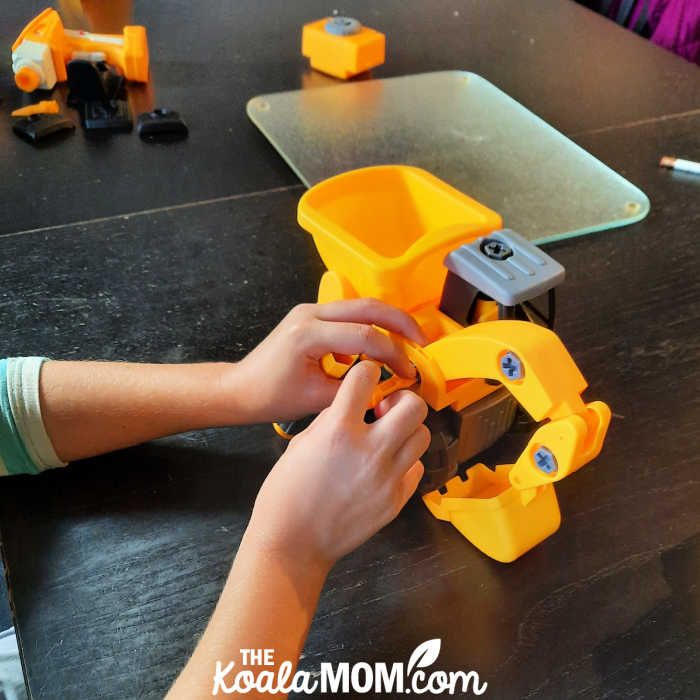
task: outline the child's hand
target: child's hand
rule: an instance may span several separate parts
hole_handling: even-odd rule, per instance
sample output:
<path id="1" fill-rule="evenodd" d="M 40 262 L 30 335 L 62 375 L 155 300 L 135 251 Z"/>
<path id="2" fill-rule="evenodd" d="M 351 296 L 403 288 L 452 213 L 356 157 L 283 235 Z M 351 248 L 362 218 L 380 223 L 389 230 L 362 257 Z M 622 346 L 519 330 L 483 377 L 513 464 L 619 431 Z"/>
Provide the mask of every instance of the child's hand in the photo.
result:
<path id="1" fill-rule="evenodd" d="M 353 367 L 345 377 L 331 406 L 323 411 L 307 429 L 292 439 L 285 453 L 270 472 L 257 497 L 248 533 L 262 546 L 280 555 L 330 568 L 336 560 L 354 549 L 397 516 L 415 490 L 423 474 L 423 467 L 419 459 L 430 443 L 430 432 L 423 422 L 427 414 L 426 403 L 413 392 L 406 390 L 390 395 L 375 409 L 379 419 L 370 425 L 364 422 L 366 408 L 381 373 L 376 364 L 365 361 Z"/>
<path id="2" fill-rule="evenodd" d="M 372 324 L 393 331 L 421 344 L 427 342 L 416 323 L 407 313 L 374 299 L 355 299 L 322 304 L 304 304 L 294 307 L 268 337 L 234 368 L 236 378 L 233 383 L 244 393 L 249 413 L 246 422 L 260 422 L 294 419 L 320 411 L 332 402 L 341 382 L 326 375 L 320 366 L 320 358 L 331 351 L 350 355 L 363 353 L 390 366 L 393 371 L 404 377 L 415 377 L 415 371 L 404 352 L 390 337 L 374 328 Z"/>
<path id="3" fill-rule="evenodd" d="M 323 411 L 306 431 L 293 438 L 286 452 L 270 472 L 257 497 L 252 518 L 239 547 L 231 573 L 212 618 L 191 659 L 170 692 L 168 700 L 204 698 L 211 692 L 212 671 L 217 660 L 230 659 L 240 668 L 247 663 L 241 649 L 275 649 L 272 673 L 279 677 L 283 665 L 289 661 L 293 673 L 314 614 L 323 583 L 332 565 L 395 517 L 416 488 L 424 470 L 418 459 L 428 446 L 430 434 L 422 422 L 428 412 L 424 401 L 410 391 L 401 391 L 387 397 L 374 409 L 379 419 L 371 425 L 364 422 L 365 409 L 381 374 L 378 365 L 363 361 L 348 371 L 331 406 Z"/>

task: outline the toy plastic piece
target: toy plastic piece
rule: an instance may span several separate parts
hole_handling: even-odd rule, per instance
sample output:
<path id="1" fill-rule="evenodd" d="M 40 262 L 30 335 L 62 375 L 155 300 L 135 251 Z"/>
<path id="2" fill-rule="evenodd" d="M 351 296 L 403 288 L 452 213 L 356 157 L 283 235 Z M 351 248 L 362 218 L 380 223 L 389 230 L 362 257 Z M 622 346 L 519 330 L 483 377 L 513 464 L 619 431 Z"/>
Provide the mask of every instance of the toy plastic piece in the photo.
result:
<path id="1" fill-rule="evenodd" d="M 439 519 L 449 521 L 475 546 L 490 557 L 505 563 L 513 561 L 556 531 L 561 523 L 561 516 L 553 485 L 540 487 L 530 502 L 524 505 L 517 491 L 510 487 L 509 477 L 511 465 L 499 465 L 493 472 L 480 462 L 467 470 L 464 482 L 458 475 L 446 483 L 444 494 L 436 491 L 424 496 L 424 502 L 433 515 Z"/>
<path id="2" fill-rule="evenodd" d="M 598 455 L 610 421 L 610 409 L 603 402 L 584 403 L 580 396 L 587 384 L 559 338 L 549 329 L 525 320 L 493 320 L 497 304 L 510 309 L 553 287 L 564 277 L 563 267 L 513 233 L 501 231 L 501 217 L 422 170 L 405 166 L 381 166 L 344 173 L 312 187 L 299 201 L 298 222 L 311 233 L 328 272 L 324 274 L 319 291 L 321 301 L 372 295 L 410 312 L 430 342 L 423 347 L 390 333 L 416 367 L 420 380 L 410 387 L 434 410 L 429 416 L 434 438 L 425 457 L 426 475 L 421 490 L 433 487 L 423 500 L 436 517 L 450 521 L 484 553 L 501 561 L 512 561 L 555 531 L 561 521 L 553 485 Z M 537 421 L 546 421 L 536 431 L 514 465 L 499 465 L 494 472 L 479 464 L 467 471 L 467 479 L 451 478 L 458 465 L 502 435 L 514 419 L 516 400 Z M 322 358 L 323 369 L 339 378 L 357 358 L 333 355 Z M 442 293 L 443 305 L 469 311 L 466 327 L 438 306 Z M 458 298 L 459 285 L 446 292 L 452 279 L 460 282 L 467 301 Z M 389 377 L 377 386 L 396 391 Z M 446 256 L 452 268 L 449 277 L 442 263 Z M 438 485 L 445 479 L 444 492 Z"/>
<path id="3" fill-rule="evenodd" d="M 52 89 L 57 81 L 57 75 L 53 63 L 52 53 L 49 46 L 35 41 L 25 40 L 19 50 L 12 52 L 12 62 L 16 85 L 25 92 L 32 92 L 39 88 Z"/>
<path id="4" fill-rule="evenodd" d="M 411 387 L 416 383 L 417 378 L 405 378 L 392 374 L 386 367 L 382 367 L 382 372 L 380 380 L 371 397 L 368 408 L 373 409 L 385 398 L 389 395 L 399 390 Z M 361 354 L 360 359 L 371 359 Z"/>
<path id="5" fill-rule="evenodd" d="M 11 117 L 23 117 L 35 114 L 55 114 L 59 112 L 59 106 L 56 100 L 45 100 L 35 104 L 16 109 L 11 112 Z"/>
<path id="6" fill-rule="evenodd" d="M 285 423 L 279 424 L 281 423 L 274 422 L 273 427 L 276 433 L 281 437 L 285 439 L 291 439 L 294 435 L 293 424 Z"/>
<path id="7" fill-rule="evenodd" d="M 458 466 L 489 447 L 507 432 L 511 428 L 517 412 L 517 403 L 509 392 L 502 386 L 495 391 L 458 412 L 450 408 L 440 411 L 430 410 L 425 422 L 431 432 L 432 438 L 430 445 L 421 459 L 425 469 L 424 476 L 419 486 L 419 493 L 424 494 L 440 488 L 457 474 Z"/>
<path id="8" fill-rule="evenodd" d="M 523 367 L 523 378 L 503 384 L 536 421 L 566 416 L 576 413 L 586 413 L 580 395 L 587 385 L 570 355 L 554 332 L 532 323 L 520 321 L 492 321 L 472 325 L 445 336 L 423 348 L 423 353 L 440 367 L 442 381 L 448 382 L 467 377 L 479 377 L 499 381 L 503 378 L 500 359 L 509 352 L 519 357 Z M 422 375 L 422 388 L 429 379 Z"/>
<path id="9" fill-rule="evenodd" d="M 304 25 L 302 32 L 302 54 L 310 59 L 311 67 L 315 69 L 341 79 L 346 79 L 382 64 L 385 59 L 385 35 L 362 25 L 355 19 L 344 17 L 329 17 Z"/>
<path id="10" fill-rule="evenodd" d="M 125 100 L 124 78 L 104 62 L 95 63 L 82 59 L 74 59 L 67 64 L 67 75 L 70 88 L 68 104 L 80 112 L 82 126 L 87 130 L 98 130 L 127 132 L 134 128 L 128 104 Z"/>
<path id="11" fill-rule="evenodd" d="M 459 246 L 501 227 L 500 216 L 422 169 L 406 166 L 377 166 L 344 173 L 319 183 L 304 194 L 299 202 L 298 217 L 300 225 L 310 232 L 326 267 L 341 279 L 339 287 L 358 296 L 375 297 L 406 310 L 411 310 L 425 303 L 439 299 L 447 272 L 442 262 L 446 255 Z"/>
<path id="12" fill-rule="evenodd" d="M 449 253 L 445 260 L 445 266 L 456 275 L 501 304 L 508 306 L 514 306 L 537 296 L 560 284 L 566 275 L 563 266 L 531 243 L 510 229 L 491 232 L 487 238 L 480 238 Z"/>
<path id="13" fill-rule="evenodd" d="M 35 144 L 58 132 L 75 129 L 75 125 L 71 120 L 64 117 L 59 114 L 34 114 L 29 116 L 16 119 L 12 126 L 14 132 L 23 139 Z"/>
<path id="14" fill-rule="evenodd" d="M 188 128 L 184 121 L 180 116 L 178 112 L 166 109 L 159 108 L 147 113 L 140 114 L 137 121 L 137 126 L 138 132 L 141 138 L 146 141 L 174 141 L 186 138 L 188 134 Z"/>
<path id="15" fill-rule="evenodd" d="M 421 458 L 424 468 L 424 474 L 419 485 L 419 492 L 423 494 L 428 493 L 443 486 L 446 482 L 457 474 L 459 463 L 458 453 L 459 445 L 457 434 L 454 424 L 454 413 L 430 411 L 425 423 L 431 431 L 431 442 L 427 450 Z"/>
<path id="16" fill-rule="evenodd" d="M 73 59 L 67 65 L 67 78 L 70 89 L 69 104 L 75 104 L 89 102 L 99 102 L 106 103 L 112 100 L 125 98 L 124 78 L 113 68 L 103 61 L 99 62 L 94 62 L 83 59 Z"/>
<path id="17" fill-rule="evenodd" d="M 94 34 L 80 30 L 64 29 L 59 15 L 54 9 L 47 8 L 31 21 L 23 30 L 12 47 L 12 65 L 17 86 L 28 93 L 38 88 L 52 89 L 56 83 L 67 79 L 66 64 L 74 58 L 87 58 L 91 60 L 104 60 L 119 67 L 126 79 L 141 82 L 148 82 L 149 61 L 146 31 L 143 26 L 125 26 L 122 35 L 108 35 Z"/>
<path id="18" fill-rule="evenodd" d="M 597 457 L 600 452 L 611 418 L 610 408 L 604 402 L 594 401 L 584 405 L 584 410 L 561 418 L 552 417 L 533 434 L 527 446 L 514 465 L 509 477 L 514 487 L 521 491 L 527 500 L 527 490 L 531 491 L 540 485 L 560 480 Z M 543 471 L 535 455 L 543 446 L 553 455 L 557 469 L 549 474 Z"/>
<path id="19" fill-rule="evenodd" d="M 460 464 L 465 462 L 492 445 L 510 429 L 515 419 L 517 411 L 517 402 L 507 389 L 499 386 L 496 391 L 470 405 L 458 412 L 459 422 L 458 443 L 459 441 L 458 460 Z"/>
<path id="20" fill-rule="evenodd" d="M 286 439 L 290 439 L 295 435 L 306 429 L 312 422 L 317 415 L 313 414 L 312 415 L 306 416 L 300 419 L 287 422 L 277 423 L 273 423 L 273 426 L 278 435 Z"/>
<path id="21" fill-rule="evenodd" d="M 130 132 L 133 127 L 131 112 L 126 101 L 118 100 L 112 100 L 108 105 L 98 102 L 90 102 L 82 103 L 81 112 L 81 119 L 83 128 L 88 131 L 101 130 L 105 131 L 126 132 Z"/>

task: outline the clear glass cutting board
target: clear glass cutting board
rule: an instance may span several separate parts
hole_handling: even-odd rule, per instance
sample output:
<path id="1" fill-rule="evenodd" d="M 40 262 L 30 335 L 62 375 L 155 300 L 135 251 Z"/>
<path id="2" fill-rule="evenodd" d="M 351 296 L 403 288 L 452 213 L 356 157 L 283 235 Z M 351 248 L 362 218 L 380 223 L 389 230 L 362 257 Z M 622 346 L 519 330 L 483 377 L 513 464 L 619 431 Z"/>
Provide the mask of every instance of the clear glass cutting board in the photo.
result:
<path id="1" fill-rule="evenodd" d="M 501 214 L 504 225 L 535 242 L 542 243 L 638 222 L 647 215 L 650 205 L 644 193 L 482 77 L 463 71 L 444 71 L 386 79 L 350 82 L 331 86 L 256 96 L 248 102 L 247 113 L 307 187 L 344 171 L 377 164 L 406 164 L 421 167 Z"/>

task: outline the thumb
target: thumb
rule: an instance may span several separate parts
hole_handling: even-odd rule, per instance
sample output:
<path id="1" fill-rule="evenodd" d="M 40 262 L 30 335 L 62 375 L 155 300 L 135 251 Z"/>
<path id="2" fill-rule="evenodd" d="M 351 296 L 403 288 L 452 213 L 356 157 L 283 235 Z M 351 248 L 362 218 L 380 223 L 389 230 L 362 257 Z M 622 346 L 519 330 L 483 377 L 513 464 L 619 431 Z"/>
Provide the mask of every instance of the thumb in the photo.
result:
<path id="1" fill-rule="evenodd" d="M 380 368 L 376 363 L 369 361 L 362 361 L 354 366 L 348 371 L 339 388 L 332 405 L 332 410 L 347 419 L 363 421 L 365 413 L 368 408 L 374 390 L 379 380 L 381 372 Z"/>

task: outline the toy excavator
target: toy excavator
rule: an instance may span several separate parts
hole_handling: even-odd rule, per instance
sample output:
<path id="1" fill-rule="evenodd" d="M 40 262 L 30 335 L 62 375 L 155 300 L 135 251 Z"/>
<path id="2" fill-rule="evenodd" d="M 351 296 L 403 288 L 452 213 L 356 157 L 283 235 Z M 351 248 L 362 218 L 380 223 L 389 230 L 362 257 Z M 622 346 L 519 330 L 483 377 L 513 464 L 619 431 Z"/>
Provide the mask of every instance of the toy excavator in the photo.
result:
<path id="1" fill-rule="evenodd" d="M 52 89 L 56 83 L 67 79 L 66 63 L 74 59 L 85 59 L 95 62 L 104 61 L 119 68 L 127 80 L 147 83 L 149 71 L 149 58 L 145 28 L 141 26 L 125 26 L 122 35 L 111 35 L 94 34 L 81 30 L 64 29 L 60 16 L 53 8 L 47 8 L 28 23 L 12 46 L 12 66 L 17 86 L 26 93 L 39 89 Z"/>
<path id="2" fill-rule="evenodd" d="M 409 387 L 428 403 L 432 442 L 423 458 L 425 473 L 420 487 L 424 502 L 435 517 L 450 522 L 483 553 L 502 562 L 511 562 L 558 530 L 561 518 L 553 484 L 582 467 L 599 454 L 611 418 L 610 408 L 600 401 L 584 403 L 580 396 L 587 384 L 561 341 L 553 331 L 554 287 L 564 279 L 564 267 L 513 231 L 503 229 L 500 216 L 422 169 L 405 166 L 377 166 L 348 172 L 319 183 L 303 195 L 298 206 L 298 223 L 311 234 L 327 270 L 320 281 L 318 302 L 374 296 L 410 313 L 431 341 L 423 347 L 395 335 L 419 373 L 416 380 L 401 379 L 385 367 L 369 408 L 394 391 Z M 519 403 L 540 424 L 515 464 L 498 465 L 493 470 L 480 463 L 469 467 L 464 480 L 458 473 L 459 465 L 479 454 L 510 429 Z M 333 354 L 322 357 L 322 369 L 331 376 L 342 377 L 358 358 Z M 546 316 L 531 301 L 547 294 L 550 309 Z M 275 427 L 282 435 L 295 432 L 289 424 Z"/>

